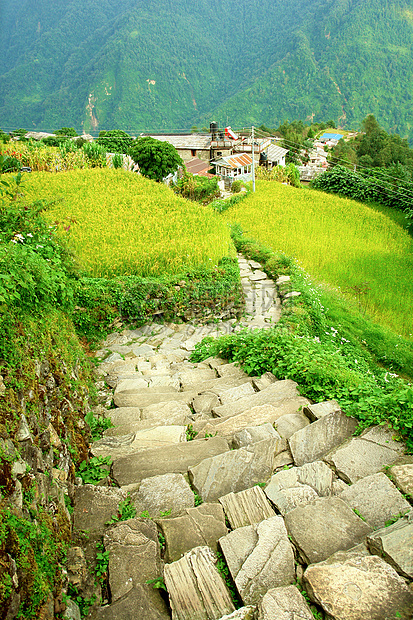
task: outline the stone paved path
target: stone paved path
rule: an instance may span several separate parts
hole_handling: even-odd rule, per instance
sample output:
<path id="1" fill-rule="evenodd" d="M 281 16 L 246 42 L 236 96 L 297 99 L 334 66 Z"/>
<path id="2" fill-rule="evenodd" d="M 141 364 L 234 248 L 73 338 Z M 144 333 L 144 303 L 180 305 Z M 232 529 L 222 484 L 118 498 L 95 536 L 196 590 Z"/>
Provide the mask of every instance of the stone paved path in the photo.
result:
<path id="1" fill-rule="evenodd" d="M 189 362 L 190 352 L 205 335 L 216 336 L 243 328 L 268 328 L 278 321 L 282 311 L 276 285 L 268 279 L 258 263 L 238 257 L 246 303 L 246 318 L 209 325 L 151 325 L 110 335 L 102 346 L 99 383 L 100 410 L 110 414 L 113 424 L 91 448 L 94 456 L 110 456 L 113 462 L 111 477 L 98 485 L 78 485 L 74 511 L 75 542 L 69 552 L 68 577 L 82 595 L 103 597 L 103 604 L 91 606 L 92 619 L 195 620 L 217 620 L 231 618 L 265 620 L 293 620 L 314 618 L 307 601 L 294 584 L 301 581 L 322 617 L 344 620 L 407 618 L 413 617 L 413 515 L 409 498 L 413 493 L 413 460 L 404 456 L 404 448 L 386 428 L 375 428 L 354 439 L 355 420 L 345 416 L 334 401 L 314 405 L 299 395 L 296 383 L 266 374 L 261 377 L 249 377 L 239 368 L 215 357 L 198 364 Z M 96 565 L 96 543 L 109 552 L 108 589 L 94 586 L 85 565 Z M 128 505 L 134 507 L 135 517 L 109 524 L 113 516 L 125 512 Z M 223 562 L 230 579 L 222 579 Z M 228 587 L 229 582 L 236 595 L 235 601 Z M 115 405 L 108 413 L 104 407 Z"/>

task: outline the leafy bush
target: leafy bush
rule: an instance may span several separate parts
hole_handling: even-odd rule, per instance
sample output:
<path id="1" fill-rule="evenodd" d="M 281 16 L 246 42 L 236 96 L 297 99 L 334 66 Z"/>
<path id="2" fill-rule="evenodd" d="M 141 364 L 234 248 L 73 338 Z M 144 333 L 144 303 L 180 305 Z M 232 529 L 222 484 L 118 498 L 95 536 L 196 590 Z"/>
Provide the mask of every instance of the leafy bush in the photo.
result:
<path id="1" fill-rule="evenodd" d="M 82 149 L 86 156 L 88 160 L 91 167 L 106 167 L 106 149 L 98 143 L 94 142 L 87 142 L 83 144 Z"/>
<path id="2" fill-rule="evenodd" d="M 367 170 L 362 173 L 352 171 L 342 166 L 338 165 L 318 176 L 312 183 L 312 188 L 345 196 L 361 202 L 376 202 L 387 206 L 405 211 L 407 217 L 413 220 L 413 192 L 411 188 L 411 184 L 397 180 L 397 185 L 390 182 L 387 173 L 383 170 Z"/>
<path id="3" fill-rule="evenodd" d="M 183 163 L 176 149 L 170 143 L 161 141 L 150 137 L 145 137 L 136 139 L 128 152 L 138 166 L 142 175 L 150 179 L 160 182 L 170 174 L 175 172 L 178 168 Z"/>
<path id="4" fill-rule="evenodd" d="M 220 195 L 220 191 L 218 185 L 218 181 L 216 177 L 210 179 L 202 176 L 195 176 L 189 173 L 186 170 L 182 176 L 177 182 L 173 189 L 177 193 L 185 198 L 207 204 Z"/>
<path id="5" fill-rule="evenodd" d="M 231 186 L 231 192 L 235 194 L 240 192 L 243 186 L 243 182 L 240 180 L 234 180 Z"/>

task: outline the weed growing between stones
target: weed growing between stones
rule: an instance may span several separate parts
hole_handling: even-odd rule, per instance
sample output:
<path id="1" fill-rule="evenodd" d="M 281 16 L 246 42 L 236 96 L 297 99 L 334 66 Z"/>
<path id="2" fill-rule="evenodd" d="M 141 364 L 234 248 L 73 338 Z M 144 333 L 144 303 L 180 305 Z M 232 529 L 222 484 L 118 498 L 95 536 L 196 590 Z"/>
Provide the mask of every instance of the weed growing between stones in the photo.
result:
<path id="1" fill-rule="evenodd" d="M 119 504 L 118 511 L 117 515 L 113 516 L 107 525 L 123 521 L 137 517 L 136 516 L 136 512 L 137 512 L 136 508 L 132 503 L 132 499 L 129 494 L 124 501 L 123 499 Z"/>
<path id="2" fill-rule="evenodd" d="M 233 604 L 237 610 L 244 605 L 239 595 L 235 584 L 233 580 L 225 559 L 224 555 L 219 550 L 216 552 L 217 558 L 217 562 L 216 566 L 218 571 L 223 578 L 229 590 Z"/>
<path id="3" fill-rule="evenodd" d="M 78 473 L 84 484 L 97 484 L 108 476 L 110 472 L 111 462 L 112 462 L 110 457 L 97 456 L 81 462 L 78 469 Z"/>

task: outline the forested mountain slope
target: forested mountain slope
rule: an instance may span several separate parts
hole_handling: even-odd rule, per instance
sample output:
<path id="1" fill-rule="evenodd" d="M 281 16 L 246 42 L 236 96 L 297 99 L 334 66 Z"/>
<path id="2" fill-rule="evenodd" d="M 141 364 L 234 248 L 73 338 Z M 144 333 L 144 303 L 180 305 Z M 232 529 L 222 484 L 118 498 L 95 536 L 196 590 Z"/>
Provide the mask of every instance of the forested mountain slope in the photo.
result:
<path id="1" fill-rule="evenodd" d="M 385 128 L 413 138 L 413 115 L 410 108 L 413 88 L 413 12 L 407 0 L 319 0 L 111 0 L 9 0 L 1 9 L 0 56 L 0 124 L 6 130 L 21 127 L 53 130 L 63 125 L 88 130 L 121 128 L 132 132 L 188 129 L 193 123 L 200 126 L 213 120 L 234 126 L 264 123 L 274 127 L 287 118 L 322 120 L 332 118 L 345 127 L 357 127 L 362 118 L 371 111 Z"/>

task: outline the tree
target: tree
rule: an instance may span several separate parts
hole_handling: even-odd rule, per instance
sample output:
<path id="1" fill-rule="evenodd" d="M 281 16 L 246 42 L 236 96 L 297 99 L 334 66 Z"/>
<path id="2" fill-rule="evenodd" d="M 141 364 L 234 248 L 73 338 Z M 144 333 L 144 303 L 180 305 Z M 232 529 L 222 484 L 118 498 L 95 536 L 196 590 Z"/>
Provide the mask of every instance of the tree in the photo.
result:
<path id="1" fill-rule="evenodd" d="M 175 172 L 183 162 L 176 149 L 170 143 L 160 141 L 150 137 L 138 138 L 130 149 L 129 153 L 132 158 L 139 166 L 141 174 L 150 179 L 160 182 L 169 174 Z"/>
<path id="2" fill-rule="evenodd" d="M 133 143 L 133 138 L 129 134 L 122 130 L 108 130 L 104 131 L 100 131 L 99 136 L 96 141 L 105 148 L 106 152 L 117 153 L 122 154 L 127 153 L 129 149 Z"/>
<path id="3" fill-rule="evenodd" d="M 56 136 L 73 137 L 77 137 L 78 135 L 76 131 L 73 127 L 63 127 L 60 129 L 55 131 L 54 133 Z"/>

